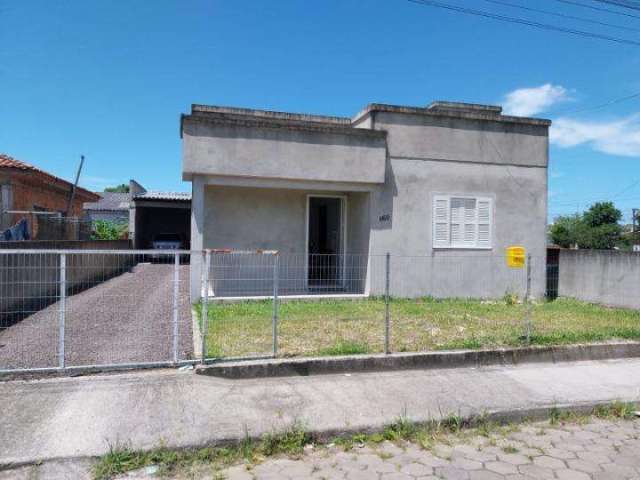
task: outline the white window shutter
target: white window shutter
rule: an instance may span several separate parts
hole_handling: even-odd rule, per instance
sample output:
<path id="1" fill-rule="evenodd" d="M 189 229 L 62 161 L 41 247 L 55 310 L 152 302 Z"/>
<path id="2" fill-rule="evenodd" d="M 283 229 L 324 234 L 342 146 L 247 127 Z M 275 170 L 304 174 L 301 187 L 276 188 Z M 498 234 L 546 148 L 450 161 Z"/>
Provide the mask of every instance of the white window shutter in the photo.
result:
<path id="1" fill-rule="evenodd" d="M 450 242 L 452 246 L 461 246 L 464 242 L 464 222 L 465 210 L 464 199 L 452 197 L 454 198 L 450 198 L 450 228 L 451 234 Z"/>
<path id="2" fill-rule="evenodd" d="M 480 198 L 476 201 L 478 206 L 477 211 L 478 216 L 477 221 L 478 234 L 477 239 L 477 246 L 479 247 L 486 248 L 491 247 L 492 225 L 492 200 L 488 198 Z"/>
<path id="3" fill-rule="evenodd" d="M 486 197 L 457 197 L 441 195 L 433 198 L 433 248 L 491 248 L 492 241 L 493 215 L 493 199 Z"/>
<path id="4" fill-rule="evenodd" d="M 449 198 L 444 196 L 435 196 L 433 200 L 433 231 L 432 233 L 433 239 L 432 243 L 434 248 L 445 248 L 450 246 L 450 211 Z"/>
<path id="5" fill-rule="evenodd" d="M 477 203 L 475 198 L 464 198 L 463 202 L 464 204 L 464 230 L 463 245 L 466 247 L 475 247 L 477 243 L 476 238 L 476 233 Z"/>

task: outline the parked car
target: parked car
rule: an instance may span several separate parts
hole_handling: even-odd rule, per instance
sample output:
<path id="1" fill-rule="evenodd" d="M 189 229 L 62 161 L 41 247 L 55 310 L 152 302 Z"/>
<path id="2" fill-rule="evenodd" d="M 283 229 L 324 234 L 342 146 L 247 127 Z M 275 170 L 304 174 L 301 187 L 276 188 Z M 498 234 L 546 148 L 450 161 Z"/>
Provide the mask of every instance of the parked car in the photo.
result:
<path id="1" fill-rule="evenodd" d="M 152 241 L 152 249 L 157 250 L 177 250 L 182 248 L 183 244 L 182 240 L 179 234 L 173 233 L 162 233 L 155 236 Z"/>

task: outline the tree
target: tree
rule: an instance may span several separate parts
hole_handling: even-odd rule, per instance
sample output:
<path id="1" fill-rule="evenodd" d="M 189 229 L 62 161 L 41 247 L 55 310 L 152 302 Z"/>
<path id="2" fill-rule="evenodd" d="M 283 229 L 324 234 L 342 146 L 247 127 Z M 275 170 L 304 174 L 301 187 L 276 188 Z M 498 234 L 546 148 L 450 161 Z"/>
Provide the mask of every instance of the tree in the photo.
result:
<path id="1" fill-rule="evenodd" d="M 583 215 L 584 222 L 589 226 L 594 227 L 617 224 L 622 218 L 622 212 L 616 208 L 612 202 L 597 202 L 588 209 Z"/>
<path id="2" fill-rule="evenodd" d="M 580 231 L 583 227 L 582 217 L 578 214 L 573 214 L 575 215 L 561 216 L 557 217 L 550 228 L 550 234 L 553 243 L 564 248 L 572 248 L 578 244 L 578 238 L 580 235 Z"/>
<path id="3" fill-rule="evenodd" d="M 129 193 L 130 190 L 128 185 L 124 184 L 122 184 L 112 187 L 108 187 L 104 189 L 104 192 L 115 193 Z"/>
<path id="4" fill-rule="evenodd" d="M 622 232 L 622 226 L 618 223 L 622 218 L 622 213 L 616 208 L 612 202 L 597 202 L 581 215 L 577 214 L 568 216 L 561 216 L 556 219 L 550 229 L 551 238 L 554 243 L 566 249 L 575 246 L 586 249 L 612 249 L 621 242 Z"/>
<path id="5" fill-rule="evenodd" d="M 128 226 L 126 223 L 122 223 L 104 220 L 98 220 L 94 222 L 92 236 L 92 240 L 113 240 L 126 239 L 128 234 Z"/>

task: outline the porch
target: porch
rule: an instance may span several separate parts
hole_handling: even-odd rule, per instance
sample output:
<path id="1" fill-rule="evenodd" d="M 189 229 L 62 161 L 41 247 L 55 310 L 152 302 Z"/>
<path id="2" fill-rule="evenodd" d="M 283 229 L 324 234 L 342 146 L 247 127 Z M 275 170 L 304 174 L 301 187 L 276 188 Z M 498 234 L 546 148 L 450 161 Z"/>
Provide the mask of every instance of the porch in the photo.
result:
<path id="1" fill-rule="evenodd" d="M 357 296 L 366 294 L 369 268 L 369 192 L 325 191 L 225 186 L 216 185 L 204 187 L 205 211 L 204 245 L 206 249 L 212 249 L 208 269 L 208 296 L 220 298 L 257 298 L 271 296 L 277 281 L 279 295 L 300 297 L 317 296 Z"/>

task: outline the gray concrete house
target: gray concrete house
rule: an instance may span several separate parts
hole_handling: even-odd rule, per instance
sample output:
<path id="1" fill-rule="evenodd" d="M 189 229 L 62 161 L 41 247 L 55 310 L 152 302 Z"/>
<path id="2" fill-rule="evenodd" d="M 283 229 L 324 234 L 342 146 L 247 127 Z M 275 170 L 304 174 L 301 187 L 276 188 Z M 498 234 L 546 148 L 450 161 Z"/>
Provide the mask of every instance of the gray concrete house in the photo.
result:
<path id="1" fill-rule="evenodd" d="M 502 107 L 436 101 L 427 107 L 370 104 L 353 118 L 345 118 L 198 105 L 180 119 L 183 144 L 183 179 L 192 182 L 191 245 L 193 249 L 276 250 L 280 251 L 280 287 L 283 294 L 308 294 L 327 293 L 357 295 L 380 294 L 384 288 L 384 253 L 391 252 L 391 293 L 404 296 L 500 297 L 507 292 L 523 293 L 525 274 L 505 266 L 505 247 L 523 245 L 533 257 L 533 294 L 542 295 L 544 288 L 547 204 L 548 120 L 501 115 Z M 271 285 L 266 260 L 246 255 L 214 255 L 209 295 L 268 295 Z M 202 263 L 195 255 L 192 261 L 192 299 L 199 298 Z"/>

